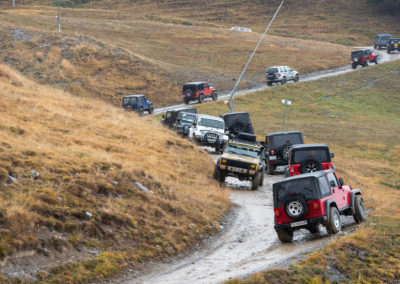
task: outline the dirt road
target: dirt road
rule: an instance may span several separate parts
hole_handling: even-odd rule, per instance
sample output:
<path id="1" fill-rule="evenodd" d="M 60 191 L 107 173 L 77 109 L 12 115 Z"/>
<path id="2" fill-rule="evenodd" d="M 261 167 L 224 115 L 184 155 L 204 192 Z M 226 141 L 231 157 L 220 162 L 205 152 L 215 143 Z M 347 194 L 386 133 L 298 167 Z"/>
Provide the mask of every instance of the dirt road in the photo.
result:
<path id="1" fill-rule="evenodd" d="M 352 69 L 349 62 L 349 65 L 333 69 L 319 71 L 304 75 L 301 75 L 300 80 L 302 82 L 313 81 L 328 77 L 336 76 L 350 72 L 357 71 Z M 379 58 L 378 62 L 382 63 L 395 60 L 400 59 L 400 53 L 395 53 L 389 54 L 384 50 L 376 50 L 371 47 L 356 47 L 356 49 L 360 49 L 367 48 L 372 49 L 374 53 L 379 54 Z M 182 109 L 192 107 L 198 103 L 194 101 L 189 104 L 190 105 L 180 104 L 155 109 L 154 112 L 156 114 L 164 113 L 169 110 Z M 260 91 L 269 88 L 267 85 L 264 84 L 252 89 L 247 89 L 236 92 L 235 96 L 239 95 L 243 95 L 250 92 Z M 228 92 L 219 93 L 218 100 L 225 100 L 229 97 L 230 93 Z M 358 66 L 357 70 L 363 67 Z M 276 88 L 276 85 L 272 86 Z"/>
<path id="2" fill-rule="evenodd" d="M 266 176 L 262 187 L 255 191 L 250 190 L 250 182 L 241 182 L 234 178 L 227 178 L 226 185 L 233 187 L 229 198 L 236 207 L 233 213 L 232 222 L 216 240 L 207 244 L 204 248 L 185 258 L 171 263 L 163 263 L 155 265 L 149 273 L 139 278 L 131 279 L 124 283 L 217 283 L 231 278 L 244 277 L 252 273 L 257 272 L 276 265 L 292 262 L 293 258 L 316 249 L 330 240 L 325 228 L 321 227 L 321 232 L 313 235 L 306 230 L 296 231 L 293 243 L 283 244 L 278 240 L 274 227 L 272 184 L 284 178 L 282 173 L 271 176 Z M 354 223 L 353 219 L 348 217 L 341 217 L 345 228 Z M 219 158 L 210 148 L 210 153 L 215 161 Z"/>

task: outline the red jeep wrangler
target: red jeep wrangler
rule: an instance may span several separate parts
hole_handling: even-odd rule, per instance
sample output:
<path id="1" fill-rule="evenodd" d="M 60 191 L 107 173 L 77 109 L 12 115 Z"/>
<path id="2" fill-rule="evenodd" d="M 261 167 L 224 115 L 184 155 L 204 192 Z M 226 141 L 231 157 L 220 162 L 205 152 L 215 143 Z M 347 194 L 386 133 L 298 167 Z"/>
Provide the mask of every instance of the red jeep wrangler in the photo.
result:
<path id="1" fill-rule="evenodd" d="M 357 65 L 363 65 L 361 66 L 366 67 L 368 66 L 370 62 L 375 62 L 373 63 L 378 64 L 378 59 L 379 55 L 375 55 L 372 51 L 368 49 L 363 49 L 365 50 L 359 50 L 351 52 L 351 65 L 353 69 L 357 69 Z"/>
<path id="2" fill-rule="evenodd" d="M 334 156 L 334 153 L 330 153 L 328 145 L 324 144 L 299 144 L 293 145 L 289 148 L 288 167 L 286 173 L 286 177 L 319 171 L 324 170 L 335 169 L 334 165 L 333 165 L 331 160 Z"/>
<path id="3" fill-rule="evenodd" d="M 194 100 L 198 100 L 199 104 L 203 102 L 205 98 L 212 98 L 212 100 L 217 100 L 218 96 L 215 88 L 208 86 L 210 85 L 206 82 L 193 82 L 183 85 L 183 99 L 185 104 L 187 104 L 191 101 Z"/>
<path id="4" fill-rule="evenodd" d="M 319 223 L 325 226 L 329 234 L 336 234 L 342 229 L 340 215 L 352 215 L 356 223 L 360 223 L 366 220 L 366 218 L 360 189 L 353 189 L 349 186 L 345 186 L 342 178 L 338 179 L 335 172 L 331 170 L 327 170 L 286 178 L 284 180 L 273 185 L 274 212 L 275 218 L 275 229 L 279 239 L 283 242 L 289 242 L 293 240 L 293 231 L 303 228 L 307 229 L 313 233 L 319 232 Z"/>

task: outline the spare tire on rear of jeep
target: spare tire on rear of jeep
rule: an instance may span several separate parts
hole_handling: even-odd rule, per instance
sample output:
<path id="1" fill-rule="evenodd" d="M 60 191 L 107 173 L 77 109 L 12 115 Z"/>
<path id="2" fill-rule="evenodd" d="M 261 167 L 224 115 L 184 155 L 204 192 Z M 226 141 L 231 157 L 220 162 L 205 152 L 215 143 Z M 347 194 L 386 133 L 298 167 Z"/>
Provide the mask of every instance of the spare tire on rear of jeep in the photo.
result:
<path id="1" fill-rule="evenodd" d="M 303 217 L 307 215 L 308 211 L 308 207 L 307 204 L 302 198 L 298 197 L 291 197 L 293 198 L 289 198 L 284 207 L 286 213 L 288 217 L 294 220 L 298 220 L 303 218 Z"/>
<path id="2" fill-rule="evenodd" d="M 292 145 L 292 143 L 285 143 L 284 146 L 283 144 L 279 150 L 280 153 L 282 158 L 284 161 L 288 161 L 288 159 L 290 148 Z"/>
<path id="3" fill-rule="evenodd" d="M 309 173 L 318 171 L 322 170 L 322 165 L 318 160 L 312 159 L 308 159 L 301 163 L 300 169 L 302 174 L 307 173 Z"/>

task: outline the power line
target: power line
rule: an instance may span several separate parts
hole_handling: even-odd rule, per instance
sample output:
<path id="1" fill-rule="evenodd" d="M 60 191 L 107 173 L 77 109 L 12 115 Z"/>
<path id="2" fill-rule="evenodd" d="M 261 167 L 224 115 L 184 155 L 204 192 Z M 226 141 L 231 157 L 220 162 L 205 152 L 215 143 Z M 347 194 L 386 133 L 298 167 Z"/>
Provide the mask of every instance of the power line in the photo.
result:
<path id="1" fill-rule="evenodd" d="M 234 107 L 232 99 L 233 99 L 234 94 L 236 91 L 243 77 L 249 66 L 252 59 L 256 52 L 264 37 L 268 31 L 271 25 L 275 19 L 278 13 L 284 3 L 284 0 L 283 0 L 277 10 L 273 17 L 268 26 L 261 37 L 258 43 L 248 61 L 238 80 L 235 85 L 230 95 L 228 100 L 229 104 L 229 109 L 230 107 L 231 112 L 234 112 Z"/>

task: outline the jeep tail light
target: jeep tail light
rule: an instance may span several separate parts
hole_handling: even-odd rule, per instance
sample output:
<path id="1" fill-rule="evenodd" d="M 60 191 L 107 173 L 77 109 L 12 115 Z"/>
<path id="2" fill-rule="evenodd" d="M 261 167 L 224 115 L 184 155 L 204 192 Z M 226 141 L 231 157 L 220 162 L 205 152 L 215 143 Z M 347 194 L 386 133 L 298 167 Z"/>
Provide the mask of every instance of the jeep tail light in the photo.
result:
<path id="1" fill-rule="evenodd" d="M 220 164 L 222 165 L 226 165 L 227 160 L 225 159 L 220 159 Z"/>
<path id="2" fill-rule="evenodd" d="M 273 155 L 275 154 L 275 151 L 274 150 L 270 150 L 270 154 Z"/>
<path id="3" fill-rule="evenodd" d="M 278 217 L 280 216 L 280 214 L 279 210 L 275 210 L 275 216 Z"/>
<path id="4" fill-rule="evenodd" d="M 319 209 L 320 206 L 318 201 L 314 201 L 313 203 L 312 201 L 312 208 L 315 210 Z"/>
<path id="5" fill-rule="evenodd" d="M 281 75 L 280 73 L 277 74 L 279 78 Z"/>

